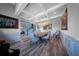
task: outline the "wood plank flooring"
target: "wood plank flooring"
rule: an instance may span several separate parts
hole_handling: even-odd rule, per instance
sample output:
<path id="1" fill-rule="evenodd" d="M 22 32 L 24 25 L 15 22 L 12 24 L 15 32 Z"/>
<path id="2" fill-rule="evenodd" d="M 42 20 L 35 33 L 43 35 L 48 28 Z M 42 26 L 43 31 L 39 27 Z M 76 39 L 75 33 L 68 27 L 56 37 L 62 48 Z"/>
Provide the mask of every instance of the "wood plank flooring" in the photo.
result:
<path id="1" fill-rule="evenodd" d="M 63 44 L 62 45 L 62 41 L 60 37 L 58 38 L 54 37 L 50 37 L 48 42 L 44 42 L 39 44 L 34 45 L 30 45 L 30 42 L 27 46 L 27 44 L 23 44 L 20 42 L 17 44 L 21 46 L 18 46 L 16 44 L 14 45 L 18 47 L 17 48 L 21 49 L 20 50 L 20 56 L 68 56 L 68 54 Z M 14 47 L 14 48 L 15 48 L 16 47 Z"/>

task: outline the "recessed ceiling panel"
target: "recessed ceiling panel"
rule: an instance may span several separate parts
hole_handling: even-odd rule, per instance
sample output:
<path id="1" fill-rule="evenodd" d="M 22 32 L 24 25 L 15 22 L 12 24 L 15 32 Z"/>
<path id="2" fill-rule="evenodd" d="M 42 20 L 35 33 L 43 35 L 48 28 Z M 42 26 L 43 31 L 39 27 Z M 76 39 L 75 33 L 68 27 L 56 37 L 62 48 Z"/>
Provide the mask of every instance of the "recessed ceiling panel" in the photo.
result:
<path id="1" fill-rule="evenodd" d="M 38 3 L 30 3 L 29 5 L 25 7 L 24 11 L 26 11 L 30 13 L 35 16 L 36 15 L 41 12 L 43 12 L 43 10 Z"/>
<path id="2" fill-rule="evenodd" d="M 25 18 L 23 19 L 28 19 L 32 17 L 32 16 L 29 15 L 24 13 L 21 13 L 20 16 L 21 17 Z"/>
<path id="3" fill-rule="evenodd" d="M 52 11 L 46 14 L 48 14 L 48 17 L 52 17 L 58 15 L 63 14 L 65 10 L 65 7 L 64 6 L 54 11 Z"/>
<path id="4" fill-rule="evenodd" d="M 42 3 L 43 7 L 44 6 L 46 10 L 57 5 L 58 4 L 60 3 Z"/>

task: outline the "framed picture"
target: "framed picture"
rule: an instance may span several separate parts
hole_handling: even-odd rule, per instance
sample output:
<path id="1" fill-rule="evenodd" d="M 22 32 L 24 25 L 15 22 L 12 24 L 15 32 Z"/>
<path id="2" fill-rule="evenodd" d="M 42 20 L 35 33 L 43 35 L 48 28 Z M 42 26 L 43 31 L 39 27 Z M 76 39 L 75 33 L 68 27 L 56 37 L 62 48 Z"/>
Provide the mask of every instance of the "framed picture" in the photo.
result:
<path id="1" fill-rule="evenodd" d="M 52 29 L 52 24 L 47 24 L 49 25 L 45 25 L 43 28 L 45 29 L 43 30 Z"/>
<path id="2" fill-rule="evenodd" d="M 61 30 L 67 30 L 68 28 L 67 29 L 68 23 L 67 24 L 68 16 L 67 7 L 64 14 L 61 18 Z"/>
<path id="3" fill-rule="evenodd" d="M 0 15 L 0 28 L 10 28 L 14 29 L 12 28 L 17 29 L 19 27 L 19 23 L 18 19 L 10 17 L 4 15 Z"/>

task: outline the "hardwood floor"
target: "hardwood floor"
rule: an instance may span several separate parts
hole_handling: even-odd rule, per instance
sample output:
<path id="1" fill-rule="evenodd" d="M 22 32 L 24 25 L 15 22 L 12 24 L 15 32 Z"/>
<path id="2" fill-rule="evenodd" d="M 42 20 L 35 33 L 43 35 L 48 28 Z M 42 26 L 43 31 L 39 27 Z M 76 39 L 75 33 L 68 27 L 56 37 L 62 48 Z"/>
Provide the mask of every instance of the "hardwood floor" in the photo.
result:
<path id="1" fill-rule="evenodd" d="M 61 39 L 52 39 L 52 40 L 48 42 L 46 48 L 44 48 L 45 50 L 44 49 L 45 53 L 46 54 L 48 55 L 46 56 L 67 56 L 68 54 L 65 48 L 62 43 Z M 47 51 L 47 52 L 46 53 L 46 51 Z"/>
<path id="2" fill-rule="evenodd" d="M 21 46 L 16 47 L 20 49 L 20 56 L 68 56 L 68 54 L 63 44 L 62 45 L 62 41 L 60 37 L 58 36 L 59 37 L 54 36 L 52 37 L 50 37 L 48 42 L 43 42 L 39 44 L 32 45 L 28 44 L 29 45 L 25 44 L 20 43 L 22 42 L 19 43 L 17 44 Z M 15 46 L 17 46 L 16 44 Z"/>

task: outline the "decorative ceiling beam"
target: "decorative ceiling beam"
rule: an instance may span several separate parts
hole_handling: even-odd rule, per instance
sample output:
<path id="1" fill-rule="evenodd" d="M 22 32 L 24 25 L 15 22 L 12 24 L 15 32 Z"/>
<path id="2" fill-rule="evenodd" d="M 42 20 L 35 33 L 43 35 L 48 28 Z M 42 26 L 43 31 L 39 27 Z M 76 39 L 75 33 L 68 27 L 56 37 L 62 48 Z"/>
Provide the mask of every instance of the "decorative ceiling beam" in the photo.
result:
<path id="1" fill-rule="evenodd" d="M 27 5 L 29 3 L 20 3 L 16 5 L 15 14 L 17 16 L 20 14 Z"/>
<path id="2" fill-rule="evenodd" d="M 66 5 L 66 3 L 62 3 L 60 4 L 59 4 L 53 7 L 50 8 L 45 12 L 48 13 L 52 11 L 54 11 L 59 8 L 65 5 Z M 39 13 L 33 17 L 32 18 L 28 18 L 30 19 L 37 18 L 35 17 L 40 17 L 40 16 L 45 14 L 44 10 L 43 12 Z"/>
<path id="3" fill-rule="evenodd" d="M 43 9 L 45 14 L 47 18 L 49 18 L 46 10 L 42 3 L 39 3 L 39 6 Z"/>
<path id="4" fill-rule="evenodd" d="M 20 16 L 21 19 L 20 20 L 31 23 L 32 24 L 33 24 L 35 23 L 31 21 L 26 19 L 25 17 Z"/>
<path id="5" fill-rule="evenodd" d="M 46 18 L 42 19 L 38 21 L 39 20 L 34 20 L 35 22 L 36 23 L 49 20 L 57 18 L 62 16 L 62 14 L 60 14 L 53 17 L 48 18 L 50 19 Z"/>
<path id="6" fill-rule="evenodd" d="M 66 3 L 63 3 L 59 4 L 54 7 L 48 9 L 47 12 L 48 13 L 52 11 L 56 10 L 61 7 L 65 5 L 66 5 Z"/>

